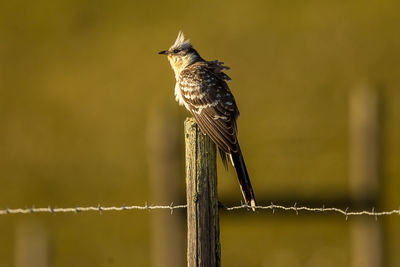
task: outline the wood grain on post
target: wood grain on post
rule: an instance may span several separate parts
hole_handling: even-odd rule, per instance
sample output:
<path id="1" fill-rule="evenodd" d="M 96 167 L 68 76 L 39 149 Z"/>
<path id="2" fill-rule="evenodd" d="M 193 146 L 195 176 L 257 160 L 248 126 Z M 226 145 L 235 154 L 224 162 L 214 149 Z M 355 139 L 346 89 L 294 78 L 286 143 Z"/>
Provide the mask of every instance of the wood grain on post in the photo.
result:
<path id="1" fill-rule="evenodd" d="M 186 166 L 187 219 L 188 232 L 187 237 L 187 256 L 188 266 L 220 266 L 219 218 L 218 213 L 217 184 L 216 153 L 216 147 L 209 137 L 202 134 L 194 119 L 190 118 L 185 121 Z"/>

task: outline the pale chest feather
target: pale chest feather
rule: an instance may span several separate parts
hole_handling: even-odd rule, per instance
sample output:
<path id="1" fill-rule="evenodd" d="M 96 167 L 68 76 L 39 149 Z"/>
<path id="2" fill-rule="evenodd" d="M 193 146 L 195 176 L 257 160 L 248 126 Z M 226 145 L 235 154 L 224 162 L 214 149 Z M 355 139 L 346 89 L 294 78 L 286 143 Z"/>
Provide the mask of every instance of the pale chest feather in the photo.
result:
<path id="1" fill-rule="evenodd" d="M 189 103 L 186 103 L 182 95 L 182 91 L 179 85 L 179 82 L 177 82 L 175 86 L 175 97 L 176 101 L 180 104 L 178 105 L 184 105 L 186 109 L 190 111 L 191 110 L 188 104 Z"/>
<path id="2" fill-rule="evenodd" d="M 178 81 L 177 80 L 174 91 L 175 95 L 175 97 L 176 101 L 180 104 L 178 105 L 185 105 L 184 100 L 181 94 L 181 89 L 180 89 Z"/>

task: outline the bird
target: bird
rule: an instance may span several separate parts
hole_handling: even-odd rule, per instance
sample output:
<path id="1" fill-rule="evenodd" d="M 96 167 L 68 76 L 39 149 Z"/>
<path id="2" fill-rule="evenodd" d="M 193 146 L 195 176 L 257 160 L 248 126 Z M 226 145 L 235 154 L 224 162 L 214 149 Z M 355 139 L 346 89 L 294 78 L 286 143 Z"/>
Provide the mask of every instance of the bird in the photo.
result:
<path id="1" fill-rule="evenodd" d="M 235 168 L 241 191 L 246 204 L 255 210 L 256 202 L 253 190 L 240 146 L 237 137 L 237 120 L 240 114 L 234 97 L 227 83 L 231 78 L 223 71 L 231 69 L 218 60 L 210 61 L 205 61 L 193 47 L 190 41 L 185 39 L 183 32 L 179 31 L 177 38 L 174 44 L 167 50 L 160 51 L 159 54 L 166 55 L 174 72 L 176 81 L 174 92 L 176 101 L 183 106 L 193 115 L 203 134 L 207 135 L 217 145 L 223 164 L 227 169 L 229 158 Z"/>

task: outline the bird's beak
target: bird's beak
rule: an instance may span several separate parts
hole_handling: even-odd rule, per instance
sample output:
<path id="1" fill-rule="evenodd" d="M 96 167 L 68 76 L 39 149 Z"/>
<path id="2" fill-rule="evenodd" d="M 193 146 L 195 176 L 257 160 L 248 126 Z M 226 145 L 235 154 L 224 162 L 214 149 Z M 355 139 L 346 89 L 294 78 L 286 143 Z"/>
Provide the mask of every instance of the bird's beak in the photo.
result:
<path id="1" fill-rule="evenodd" d="M 166 50 L 162 51 L 161 51 L 157 54 L 163 55 L 167 55 L 168 53 L 168 51 Z"/>

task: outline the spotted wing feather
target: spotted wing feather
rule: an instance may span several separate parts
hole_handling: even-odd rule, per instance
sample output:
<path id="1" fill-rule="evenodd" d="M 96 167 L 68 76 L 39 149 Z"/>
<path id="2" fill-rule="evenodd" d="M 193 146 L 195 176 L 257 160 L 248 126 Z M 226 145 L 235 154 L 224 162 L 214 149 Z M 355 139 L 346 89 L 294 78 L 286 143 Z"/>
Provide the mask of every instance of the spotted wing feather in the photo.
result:
<path id="1" fill-rule="evenodd" d="M 191 65 L 181 72 L 179 82 L 182 97 L 186 106 L 193 115 L 198 123 L 203 133 L 209 136 L 218 146 L 221 151 L 228 154 L 238 152 L 239 149 L 237 139 L 236 120 L 239 115 L 235 100 L 228 87 L 224 79 L 225 77 L 221 75 L 206 64 L 202 62 L 200 63 Z"/>
<path id="2" fill-rule="evenodd" d="M 201 61 L 188 66 L 180 74 L 178 81 L 180 92 L 180 97 L 186 107 L 193 115 L 203 133 L 209 136 L 218 147 L 224 165 L 227 166 L 227 155 L 230 155 L 233 164 L 234 164 L 244 199 L 252 206 L 254 211 L 255 201 L 254 194 L 246 167 L 237 138 L 237 132 L 236 121 L 239 115 L 239 112 L 234 98 L 230 91 L 226 81 L 230 79 L 226 74 L 222 72 L 226 68 L 220 61 Z"/>

